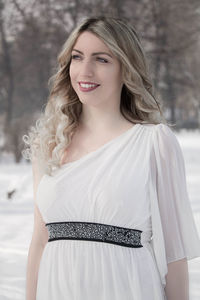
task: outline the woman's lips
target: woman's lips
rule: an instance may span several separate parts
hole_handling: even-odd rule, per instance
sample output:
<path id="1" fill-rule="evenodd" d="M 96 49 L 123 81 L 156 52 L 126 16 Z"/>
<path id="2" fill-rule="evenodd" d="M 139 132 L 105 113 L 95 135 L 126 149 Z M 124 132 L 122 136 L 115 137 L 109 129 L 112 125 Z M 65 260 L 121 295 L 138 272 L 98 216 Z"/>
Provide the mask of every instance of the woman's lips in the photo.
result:
<path id="1" fill-rule="evenodd" d="M 85 87 L 81 86 L 81 85 L 79 82 L 79 87 L 82 92 L 89 92 L 96 89 L 99 85 L 97 85 L 93 87 Z"/>

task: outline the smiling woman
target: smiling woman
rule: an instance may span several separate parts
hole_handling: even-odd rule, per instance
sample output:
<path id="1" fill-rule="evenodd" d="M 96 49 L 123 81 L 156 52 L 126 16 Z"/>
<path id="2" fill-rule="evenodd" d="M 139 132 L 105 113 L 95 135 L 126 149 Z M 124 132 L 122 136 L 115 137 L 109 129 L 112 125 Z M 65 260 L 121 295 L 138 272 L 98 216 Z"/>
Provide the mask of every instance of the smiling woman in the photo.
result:
<path id="1" fill-rule="evenodd" d="M 27 300 L 65 300 L 130 300 L 189 300 L 187 260 L 200 256 L 200 244 L 187 194 L 184 161 L 180 146 L 174 134 L 166 124 L 159 104 L 153 95 L 152 86 L 144 53 L 138 36 L 134 29 L 121 20 L 113 18 L 98 17 L 84 20 L 69 36 L 58 58 L 59 66 L 58 71 L 52 79 L 53 84 L 44 115 L 39 120 L 26 139 L 30 147 L 29 152 L 33 167 L 35 210 L 33 238 L 30 246 L 27 270 Z"/>
<path id="2" fill-rule="evenodd" d="M 148 123 L 157 124 L 161 122 L 166 123 L 160 104 L 153 94 L 153 88 L 145 55 L 138 36 L 133 26 L 127 26 L 121 19 L 99 17 L 86 20 L 79 24 L 70 35 L 64 45 L 58 57 L 58 72 L 49 80 L 52 85 L 50 95 L 44 113 L 36 122 L 36 127 L 31 129 L 28 136 L 23 136 L 28 148 L 22 152 L 25 158 L 38 157 L 44 164 L 46 173 L 51 174 L 54 168 L 59 168 L 62 162 L 62 157 L 66 152 L 72 142 L 72 138 L 81 132 L 85 143 L 80 142 L 79 148 L 92 147 L 87 140 L 93 140 L 93 144 L 98 142 L 96 136 L 98 136 L 98 140 L 109 140 L 109 132 L 114 136 L 136 124 Z M 101 116 L 99 113 L 101 108 Z"/>
<path id="3" fill-rule="evenodd" d="M 121 92 L 123 84 L 121 69 L 118 59 L 111 54 L 109 48 L 95 35 L 86 31 L 79 36 L 72 51 L 72 59 L 69 71 L 72 86 L 78 96 L 81 103 L 93 106 L 104 107 L 106 104 L 106 109 L 110 108 L 113 112 L 115 106 L 120 106 Z M 73 55 L 74 51 L 80 53 L 78 57 Z"/>

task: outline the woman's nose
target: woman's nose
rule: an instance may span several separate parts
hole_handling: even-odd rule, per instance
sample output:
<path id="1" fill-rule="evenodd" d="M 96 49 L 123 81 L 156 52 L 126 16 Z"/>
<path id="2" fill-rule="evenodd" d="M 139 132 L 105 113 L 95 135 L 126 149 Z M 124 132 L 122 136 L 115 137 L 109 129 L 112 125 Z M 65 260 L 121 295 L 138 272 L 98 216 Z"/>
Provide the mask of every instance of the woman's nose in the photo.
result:
<path id="1" fill-rule="evenodd" d="M 94 75 L 94 69 L 92 65 L 92 62 L 88 61 L 83 61 L 81 65 L 80 70 L 81 76 L 88 76 L 90 77 Z"/>

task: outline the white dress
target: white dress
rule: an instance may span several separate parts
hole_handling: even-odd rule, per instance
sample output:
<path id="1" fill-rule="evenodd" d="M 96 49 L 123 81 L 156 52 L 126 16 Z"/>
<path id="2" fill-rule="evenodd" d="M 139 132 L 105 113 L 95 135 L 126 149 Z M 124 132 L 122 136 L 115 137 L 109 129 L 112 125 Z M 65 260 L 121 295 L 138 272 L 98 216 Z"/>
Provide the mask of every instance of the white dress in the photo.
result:
<path id="1" fill-rule="evenodd" d="M 66 163 L 58 170 L 54 170 L 53 177 L 46 174 L 42 177 L 38 187 L 36 201 L 45 223 L 72 221 L 95 222 L 142 230 L 142 248 L 131 248 L 102 242 L 79 240 L 58 240 L 47 243 L 42 254 L 39 268 L 36 300 L 159 300 L 166 299 L 164 289 L 168 263 L 184 258 L 190 259 L 200 256 L 200 243 L 189 202 L 186 184 L 185 167 L 181 148 L 173 131 L 166 124 L 136 124 L 131 128 L 94 151 L 73 162 Z"/>

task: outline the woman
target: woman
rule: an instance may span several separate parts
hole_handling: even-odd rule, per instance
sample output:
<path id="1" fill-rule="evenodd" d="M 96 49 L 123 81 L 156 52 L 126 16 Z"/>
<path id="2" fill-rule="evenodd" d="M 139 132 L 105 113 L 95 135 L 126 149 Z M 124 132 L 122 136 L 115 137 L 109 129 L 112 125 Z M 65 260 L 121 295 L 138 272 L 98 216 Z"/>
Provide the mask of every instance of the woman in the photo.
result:
<path id="1" fill-rule="evenodd" d="M 200 252 L 199 240 L 187 194 L 184 160 L 178 141 L 164 119 L 159 103 L 154 98 L 146 60 L 138 37 L 134 29 L 118 19 L 102 17 L 85 19 L 71 34 L 58 57 L 59 67 L 54 78 L 50 96 L 44 114 L 25 140 L 30 146 L 29 152 L 33 167 L 35 208 L 34 215 L 34 230 L 29 252 L 27 270 L 27 300 L 53 300 L 57 299 L 84 300 L 163 300 L 189 300 L 189 292 L 187 260 L 199 256 Z"/>

